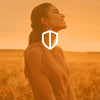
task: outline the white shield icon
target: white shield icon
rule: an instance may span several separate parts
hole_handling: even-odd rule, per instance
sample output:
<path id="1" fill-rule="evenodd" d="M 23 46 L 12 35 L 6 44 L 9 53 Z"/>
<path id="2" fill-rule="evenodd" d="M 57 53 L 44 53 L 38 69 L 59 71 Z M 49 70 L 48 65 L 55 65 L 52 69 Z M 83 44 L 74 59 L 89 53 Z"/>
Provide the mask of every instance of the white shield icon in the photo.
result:
<path id="1" fill-rule="evenodd" d="M 47 31 L 42 33 L 42 42 L 44 46 L 50 50 L 52 49 L 57 45 L 58 41 L 58 33 L 55 32 L 51 30 L 49 30 Z M 44 35 L 46 34 L 49 33 L 49 46 L 46 45 L 44 41 Z M 56 41 L 52 47 L 51 44 L 51 34 L 55 34 L 56 36 Z"/>

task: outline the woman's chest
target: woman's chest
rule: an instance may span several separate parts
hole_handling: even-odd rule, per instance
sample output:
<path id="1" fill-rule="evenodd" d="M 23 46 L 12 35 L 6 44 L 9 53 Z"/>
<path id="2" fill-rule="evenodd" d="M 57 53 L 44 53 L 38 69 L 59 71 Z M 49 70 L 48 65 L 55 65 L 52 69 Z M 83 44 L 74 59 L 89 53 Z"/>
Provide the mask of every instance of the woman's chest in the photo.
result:
<path id="1" fill-rule="evenodd" d="M 61 76 L 65 78 L 67 75 L 68 77 L 69 72 L 68 67 L 65 62 L 62 56 L 57 52 L 45 52 L 43 59 L 42 58 L 43 64 L 42 62 L 43 66 L 42 64 L 42 70 L 45 75 L 52 78 L 55 77 L 60 77 L 58 76 L 62 77 Z"/>

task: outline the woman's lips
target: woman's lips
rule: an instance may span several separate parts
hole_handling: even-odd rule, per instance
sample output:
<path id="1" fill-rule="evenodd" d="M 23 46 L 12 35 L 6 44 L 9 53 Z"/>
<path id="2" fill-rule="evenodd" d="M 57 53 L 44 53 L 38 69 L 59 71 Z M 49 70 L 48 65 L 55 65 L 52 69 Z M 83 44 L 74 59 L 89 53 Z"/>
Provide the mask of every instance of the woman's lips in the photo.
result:
<path id="1" fill-rule="evenodd" d="M 60 20 L 65 23 L 64 19 Z"/>
<path id="2" fill-rule="evenodd" d="M 64 19 L 61 19 L 61 21 L 64 21 Z"/>

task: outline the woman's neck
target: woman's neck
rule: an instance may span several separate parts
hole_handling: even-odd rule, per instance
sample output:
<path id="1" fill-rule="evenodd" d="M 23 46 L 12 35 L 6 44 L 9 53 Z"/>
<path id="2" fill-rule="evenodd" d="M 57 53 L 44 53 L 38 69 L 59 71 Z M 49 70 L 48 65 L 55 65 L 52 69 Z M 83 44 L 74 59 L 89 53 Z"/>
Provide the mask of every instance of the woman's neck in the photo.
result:
<path id="1" fill-rule="evenodd" d="M 49 46 L 49 34 L 45 34 L 44 36 L 44 40 L 47 46 Z M 51 45 L 52 47 L 55 41 L 56 37 L 56 36 L 57 35 L 53 34 L 51 36 Z M 55 29 L 53 29 L 49 27 L 45 27 L 43 31 L 44 32 L 50 30 L 57 32 L 59 32 Z"/>

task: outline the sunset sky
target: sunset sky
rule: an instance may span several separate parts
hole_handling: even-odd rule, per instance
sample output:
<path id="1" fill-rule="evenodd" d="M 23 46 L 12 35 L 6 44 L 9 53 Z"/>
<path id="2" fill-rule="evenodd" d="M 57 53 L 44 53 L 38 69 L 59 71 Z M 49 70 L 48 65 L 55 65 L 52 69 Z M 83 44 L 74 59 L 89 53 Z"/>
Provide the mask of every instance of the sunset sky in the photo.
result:
<path id="1" fill-rule="evenodd" d="M 46 2 L 49 2 L 53 4 L 58 8 L 61 13 L 65 14 L 65 20 L 67 25 L 67 29 L 65 29 L 59 32 L 59 41 L 58 45 L 63 49 L 69 51 L 100 51 L 100 0 L 0 0 L 0 49 L 24 49 L 27 47 L 28 41 L 28 37 L 31 31 L 30 23 L 31 25 L 30 18 L 31 12 L 35 5 Z"/>

